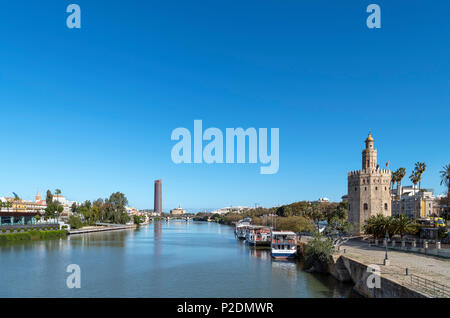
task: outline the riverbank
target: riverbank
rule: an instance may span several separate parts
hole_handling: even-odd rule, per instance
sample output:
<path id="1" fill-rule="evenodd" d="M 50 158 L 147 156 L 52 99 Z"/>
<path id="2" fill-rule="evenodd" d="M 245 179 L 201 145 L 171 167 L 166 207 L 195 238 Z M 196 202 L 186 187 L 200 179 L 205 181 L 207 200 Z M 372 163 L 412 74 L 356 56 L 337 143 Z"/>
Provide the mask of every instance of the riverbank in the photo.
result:
<path id="1" fill-rule="evenodd" d="M 70 235 L 81 234 L 97 232 L 114 231 L 120 230 L 133 229 L 137 227 L 137 226 L 138 225 L 134 224 L 133 225 L 113 226 L 91 226 L 80 228 L 82 229 L 71 230 L 67 233 Z"/>
<path id="2" fill-rule="evenodd" d="M 64 238 L 67 236 L 68 232 L 65 230 L 53 230 L 43 231 L 33 230 L 33 231 L 10 233 L 0 234 L 0 242 L 13 241 L 31 241 L 47 239 Z"/>
<path id="3" fill-rule="evenodd" d="M 416 298 L 449 297 L 450 288 L 446 285 L 450 282 L 450 260 L 430 256 L 391 250 L 387 252 L 390 262 L 388 266 L 384 266 L 385 250 L 380 248 L 369 247 L 367 243 L 357 240 L 347 242 L 341 247 L 340 251 L 334 254 L 326 266 L 326 272 L 341 282 L 352 282 L 356 292 L 365 297 L 372 298 L 391 298 L 395 297 L 406 298 Z M 367 282 L 373 278 L 374 268 L 380 279 L 380 288 L 369 288 Z M 299 255 L 304 255 L 307 241 L 300 241 L 298 248 Z"/>

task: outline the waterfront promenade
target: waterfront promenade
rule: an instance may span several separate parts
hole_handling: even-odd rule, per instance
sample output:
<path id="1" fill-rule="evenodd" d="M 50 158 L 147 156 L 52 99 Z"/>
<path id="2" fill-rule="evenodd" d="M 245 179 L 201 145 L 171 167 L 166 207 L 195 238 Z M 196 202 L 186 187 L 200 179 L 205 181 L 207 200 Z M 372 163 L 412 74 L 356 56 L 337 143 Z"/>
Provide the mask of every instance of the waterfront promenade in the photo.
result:
<path id="1" fill-rule="evenodd" d="M 116 225 L 112 226 L 89 226 L 74 230 L 70 230 L 68 234 L 70 235 L 79 234 L 89 233 L 98 232 L 111 231 L 120 230 L 131 229 L 136 227 L 136 225 Z"/>
<path id="2" fill-rule="evenodd" d="M 433 296 L 419 284 L 412 282 L 411 275 L 406 275 L 406 267 L 409 271 L 409 274 L 416 275 L 420 277 L 439 284 L 450 286 L 450 259 L 440 258 L 432 256 L 394 250 L 388 250 L 388 255 L 390 262 L 390 266 L 384 266 L 383 262 L 385 255 L 385 249 L 381 247 L 369 246 L 367 242 L 356 240 L 352 240 L 343 245 L 341 248 L 340 254 L 365 264 L 365 265 L 374 264 L 380 266 L 381 276 L 391 280 L 409 288 L 417 291 L 428 296 Z"/>

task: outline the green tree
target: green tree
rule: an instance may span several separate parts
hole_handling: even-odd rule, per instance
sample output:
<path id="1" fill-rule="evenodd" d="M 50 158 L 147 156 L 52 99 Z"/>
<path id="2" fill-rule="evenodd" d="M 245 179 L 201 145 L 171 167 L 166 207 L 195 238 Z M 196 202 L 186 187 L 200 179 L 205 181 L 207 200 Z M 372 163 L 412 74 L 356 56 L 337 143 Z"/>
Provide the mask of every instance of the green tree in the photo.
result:
<path id="1" fill-rule="evenodd" d="M 71 207 L 71 212 L 73 213 L 77 213 L 77 208 L 78 208 L 76 203 L 74 201 Z"/>
<path id="2" fill-rule="evenodd" d="M 60 189 L 56 189 L 55 191 L 55 195 L 61 195 L 61 193 L 62 193 Z"/>
<path id="3" fill-rule="evenodd" d="M 142 220 L 140 216 L 136 215 L 134 215 L 133 218 L 134 224 L 139 225 L 142 223 Z"/>
<path id="4" fill-rule="evenodd" d="M 119 192 L 114 192 L 116 193 L 111 194 L 110 198 L 105 200 L 105 211 L 106 218 L 108 222 L 120 224 L 124 224 L 130 221 L 130 218 L 126 212 L 126 208 L 125 208 L 128 203 L 128 201 L 124 194 Z"/>
<path id="5" fill-rule="evenodd" d="M 397 190 L 399 189 L 399 185 L 401 185 L 401 183 L 406 174 L 406 169 L 402 167 L 398 169 L 392 174 L 395 174 L 395 181 L 397 184 Z M 397 193 L 398 195 L 400 194 L 398 193 Z"/>
<path id="6" fill-rule="evenodd" d="M 83 227 L 83 222 L 82 222 L 80 217 L 78 216 L 70 215 L 69 218 L 68 222 L 72 230 L 73 229 L 78 229 L 82 227 Z"/>
<path id="7" fill-rule="evenodd" d="M 411 181 L 414 185 L 416 187 L 419 182 L 421 178 L 421 177 L 417 171 L 415 170 L 414 169 L 409 177 Z M 414 213 L 415 217 L 417 215 L 417 211 L 416 196 L 414 196 Z"/>
<path id="8" fill-rule="evenodd" d="M 319 222 L 325 220 L 325 215 L 324 211 L 320 208 L 319 204 L 315 203 L 312 203 L 309 208 L 307 214 L 314 222 L 316 224 L 317 230 L 318 232 L 319 230 Z"/>
<path id="9" fill-rule="evenodd" d="M 413 221 L 405 216 L 406 215 L 401 215 L 397 218 L 393 219 L 394 232 L 397 234 L 400 234 L 402 240 L 404 238 L 405 234 L 409 233 L 415 230 L 415 227 Z"/>
<path id="10" fill-rule="evenodd" d="M 386 217 L 381 214 L 377 214 L 379 215 L 369 217 L 366 221 L 366 223 L 364 226 L 364 230 L 365 234 L 369 234 L 373 235 L 377 239 L 383 238 L 387 232 L 391 236 L 395 234 L 396 230 L 394 224 L 393 217 Z"/>
<path id="11" fill-rule="evenodd" d="M 306 268 L 313 268 L 317 271 L 327 271 L 327 265 L 332 255 L 335 250 L 333 243 L 334 242 L 330 239 L 317 232 L 313 234 L 313 240 L 309 241 L 306 247 L 305 254 L 306 254 L 305 265 Z"/>
<path id="12" fill-rule="evenodd" d="M 46 205 L 49 206 L 53 201 L 53 195 L 51 191 L 49 190 L 47 190 L 46 195 Z"/>
<path id="13" fill-rule="evenodd" d="M 391 188 L 392 190 L 394 186 L 398 181 L 398 170 L 393 172 L 392 171 L 391 180 Z"/>
<path id="14" fill-rule="evenodd" d="M 399 197 L 399 214 L 403 213 L 402 212 L 402 208 L 401 203 L 402 202 L 401 198 L 401 194 L 399 190 L 403 179 L 406 175 L 406 170 L 404 167 L 400 167 L 402 168 L 397 169 L 395 173 L 396 174 L 397 190 L 397 194 Z"/>
<path id="15" fill-rule="evenodd" d="M 421 182 L 423 173 L 426 171 L 426 164 L 421 162 L 416 162 L 414 170 L 417 176 L 417 180 L 419 184 L 419 192 L 421 189 Z"/>
<path id="16" fill-rule="evenodd" d="M 330 225 L 334 223 L 339 223 L 341 224 L 347 220 L 348 216 L 348 202 L 340 202 L 335 208 L 330 210 L 325 213 L 325 217 L 327 221 L 328 225 Z"/>

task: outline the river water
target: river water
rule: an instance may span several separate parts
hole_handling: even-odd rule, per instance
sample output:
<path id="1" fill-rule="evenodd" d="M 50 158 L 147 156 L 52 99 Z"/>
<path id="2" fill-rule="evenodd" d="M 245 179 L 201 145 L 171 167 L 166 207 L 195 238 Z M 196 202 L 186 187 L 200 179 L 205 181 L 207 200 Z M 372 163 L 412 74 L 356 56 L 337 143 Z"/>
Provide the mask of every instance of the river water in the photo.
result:
<path id="1" fill-rule="evenodd" d="M 235 239 L 232 227 L 205 222 L 170 221 L 147 225 L 135 230 L 126 230 L 76 235 L 70 236 L 66 239 L 28 242 L 13 242 L 0 245 L 0 297 L 355 297 L 351 286 L 337 282 L 331 276 L 311 274 L 302 270 L 302 263 L 293 261 L 273 261 L 268 250 L 256 250 Z M 81 288 L 67 288 L 66 280 L 71 274 L 66 271 L 69 264 L 77 264 L 81 270 Z"/>

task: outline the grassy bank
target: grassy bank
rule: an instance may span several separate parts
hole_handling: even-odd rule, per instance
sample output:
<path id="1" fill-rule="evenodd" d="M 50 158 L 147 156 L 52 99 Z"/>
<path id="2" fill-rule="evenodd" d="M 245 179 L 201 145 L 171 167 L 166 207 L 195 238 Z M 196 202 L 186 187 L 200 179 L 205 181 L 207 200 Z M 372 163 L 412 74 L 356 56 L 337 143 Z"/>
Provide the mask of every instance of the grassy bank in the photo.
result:
<path id="1" fill-rule="evenodd" d="M 65 238 L 67 234 L 67 230 L 63 230 L 43 231 L 33 230 L 33 231 L 13 233 L 0 234 L 0 242 L 11 241 L 20 241 L 35 240 L 52 239 L 61 238 Z"/>

